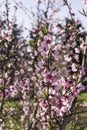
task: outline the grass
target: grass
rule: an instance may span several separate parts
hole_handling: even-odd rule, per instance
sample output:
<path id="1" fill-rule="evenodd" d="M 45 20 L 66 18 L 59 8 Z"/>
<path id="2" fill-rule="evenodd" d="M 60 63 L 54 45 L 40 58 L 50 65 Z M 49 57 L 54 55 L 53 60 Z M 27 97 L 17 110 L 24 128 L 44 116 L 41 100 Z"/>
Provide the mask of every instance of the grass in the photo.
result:
<path id="1" fill-rule="evenodd" d="M 83 101 L 87 102 L 87 93 L 83 93 L 77 98 L 81 101 Z"/>
<path id="2" fill-rule="evenodd" d="M 4 129 L 7 130 L 24 130 L 22 127 L 22 125 L 20 121 L 21 116 L 23 113 L 21 106 L 19 103 L 19 101 L 6 101 L 4 105 L 5 111 L 3 114 L 3 119 L 5 124 Z M 11 111 L 10 108 L 11 109 L 13 109 L 12 113 Z M 13 124 L 13 128 L 12 125 L 11 124 Z"/>
<path id="3" fill-rule="evenodd" d="M 82 106 L 80 105 L 84 102 L 87 102 L 87 93 L 82 93 L 78 98 L 78 102 L 77 102 L 75 111 L 73 112 L 80 112 L 78 114 L 74 114 L 71 118 L 70 123 L 67 125 L 66 130 L 87 130 L 87 107 Z"/>

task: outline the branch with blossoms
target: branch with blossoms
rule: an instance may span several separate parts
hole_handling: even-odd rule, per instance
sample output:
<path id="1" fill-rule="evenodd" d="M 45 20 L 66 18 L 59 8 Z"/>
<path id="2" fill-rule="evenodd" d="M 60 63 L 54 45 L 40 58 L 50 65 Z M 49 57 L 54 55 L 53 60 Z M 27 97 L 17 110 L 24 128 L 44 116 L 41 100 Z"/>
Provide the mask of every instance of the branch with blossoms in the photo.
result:
<path id="1" fill-rule="evenodd" d="M 28 104 L 26 104 L 26 102 L 25 98 L 27 97 L 29 88 L 29 80 L 27 79 L 28 75 L 28 70 L 27 65 L 28 67 L 28 61 L 29 55 L 27 52 L 27 41 L 22 35 L 22 28 L 18 27 L 18 26 L 15 20 L 15 23 L 13 19 L 12 22 L 9 18 L 9 4 L 7 0 L 6 1 L 5 6 L 6 10 L 2 16 L 0 27 L 0 128 L 5 129 L 14 129 L 15 125 L 14 126 L 14 122 L 18 123 L 18 126 L 21 130 L 20 126 L 24 128 L 25 126 L 22 124 L 23 120 L 22 116 L 25 112 L 25 116 L 26 114 L 25 110 L 28 110 L 26 106 L 28 106 Z M 18 115 L 18 111 L 20 111 L 20 116 Z M 22 102 L 23 103 L 18 103 L 18 102 Z M 23 110 L 22 107 L 22 106 L 24 106 Z M 18 117 L 18 121 L 16 121 L 17 119 Z M 20 120 L 22 120 L 21 122 L 20 124 Z M 21 79 L 21 84 L 20 82 Z M 23 89 L 22 87 L 23 85 Z M 15 109 L 16 107 L 16 111 Z M 9 123 L 8 121 L 9 119 Z"/>
<path id="2" fill-rule="evenodd" d="M 9 27 L 11 28 L 7 29 L 8 24 L 5 23 L 8 21 L 8 9 L 7 12 L 7 19 L 2 25 L 0 29 L 1 34 L 0 41 L 0 57 L 1 55 L 0 62 L 0 67 L 4 67 L 4 73 L 2 73 L 2 68 L 0 68 L 1 75 L 0 76 L 0 95 L 2 100 L 1 105 L 1 125 L 5 130 L 7 126 L 9 129 L 13 129 L 42 130 L 64 130 L 69 122 L 71 117 L 74 113 L 76 104 L 77 103 L 77 99 L 81 92 L 87 88 L 84 84 L 86 77 L 86 60 L 85 51 L 87 47 L 85 41 L 85 37 L 83 34 L 83 29 L 79 21 L 76 21 L 73 14 L 71 9 L 71 5 L 65 0 L 63 6 L 67 6 L 69 10 L 69 13 L 71 17 L 70 19 L 66 18 L 65 22 L 61 23 L 58 17 L 56 17 L 60 10 L 61 2 L 56 3 L 56 0 L 51 0 L 45 1 L 39 0 L 37 7 L 37 12 L 35 17 L 37 22 L 32 28 L 30 32 L 30 39 L 28 43 L 21 35 L 21 30 L 17 28 L 17 24 L 9 21 Z M 16 124 L 14 120 L 18 120 L 18 128 Z M 4 85 L 4 92 L 2 89 Z M 9 124 L 7 121 L 9 118 Z"/>
<path id="3" fill-rule="evenodd" d="M 80 13 L 81 14 L 86 17 L 87 17 L 87 0 L 84 0 L 84 7 L 86 7 L 81 10 L 83 11 L 79 11 Z"/>
<path id="4" fill-rule="evenodd" d="M 41 20 L 36 28 L 32 33 L 32 37 L 36 39 L 37 38 L 39 38 L 35 41 L 31 41 L 30 44 L 34 52 L 36 46 L 37 49 L 34 54 L 35 54 L 37 58 L 34 62 L 35 69 L 36 75 L 34 78 L 37 77 L 37 82 L 38 84 L 39 82 L 39 88 L 37 84 L 38 91 L 36 95 L 39 102 L 38 107 L 37 113 L 36 114 L 36 118 L 41 118 L 40 122 L 44 130 L 45 129 L 55 129 L 58 127 L 63 130 L 69 122 L 70 117 L 75 106 L 77 100 L 76 100 L 81 91 L 85 89 L 82 83 L 84 79 L 85 73 L 84 67 L 80 66 L 82 65 L 82 61 L 80 61 L 80 56 L 82 56 L 82 50 L 80 44 L 81 46 L 82 41 L 80 41 L 79 37 L 82 33 L 80 29 L 81 28 L 77 28 L 78 24 L 74 19 L 74 18 L 70 20 L 72 24 L 68 23 L 67 24 L 68 27 L 66 31 L 68 31 L 68 38 L 63 34 L 62 33 L 63 39 L 67 39 L 64 41 L 64 45 L 63 46 L 63 41 L 58 41 L 58 39 L 56 39 L 55 34 L 50 26 L 50 22 L 47 27 L 46 24 L 46 20 L 45 20 L 41 18 Z M 61 78 L 60 74 L 61 70 L 58 66 L 57 66 L 61 59 L 63 59 L 63 57 L 65 61 L 64 64 L 70 64 L 70 72 L 72 73 L 70 76 L 70 73 L 64 74 L 68 76 L 67 77 Z M 60 32 L 58 30 L 58 36 L 61 36 L 61 30 L 59 26 Z M 71 11 L 68 4 L 68 7 L 70 11 L 70 15 L 72 15 Z M 61 55 L 60 57 L 60 51 L 62 55 L 64 51 L 64 57 Z M 51 32 L 50 34 L 49 28 L 51 28 Z M 63 30 L 66 27 L 62 27 Z M 45 18 L 46 19 L 47 19 L 47 14 Z M 66 70 L 67 72 L 67 67 Z"/>

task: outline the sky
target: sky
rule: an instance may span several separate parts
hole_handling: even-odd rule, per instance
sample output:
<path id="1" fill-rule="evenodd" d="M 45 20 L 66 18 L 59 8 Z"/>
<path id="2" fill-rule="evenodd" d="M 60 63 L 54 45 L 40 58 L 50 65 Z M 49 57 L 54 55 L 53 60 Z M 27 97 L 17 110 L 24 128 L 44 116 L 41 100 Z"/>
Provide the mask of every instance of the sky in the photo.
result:
<path id="1" fill-rule="evenodd" d="M 32 17 L 30 13 L 31 9 L 32 6 L 35 12 L 35 7 L 37 3 L 37 0 L 7 0 L 12 4 L 8 5 L 10 6 L 10 12 L 12 17 L 14 10 L 13 12 L 13 7 L 15 4 L 13 3 L 18 2 L 16 3 L 22 2 L 25 8 L 23 9 L 21 9 L 21 7 L 17 10 L 16 14 L 18 23 L 20 24 L 24 24 L 24 26 L 30 28 L 31 26 L 30 22 L 31 22 Z M 76 13 L 75 14 L 75 18 L 80 20 L 82 22 L 83 26 L 85 29 L 86 31 L 87 29 L 87 19 L 86 17 L 81 15 L 79 12 L 80 10 L 81 12 L 84 7 L 85 9 L 83 2 L 83 0 L 68 0 L 68 2 L 70 2 L 72 6 L 72 12 Z M 69 15 L 67 7 L 63 7 L 58 15 L 58 17 L 61 19 L 65 19 L 63 18 L 69 17 Z M 6 1 L 4 0 L 0 0 L 0 5 L 2 5 L 2 8 L 0 8 L 1 13 L 3 9 L 4 11 L 3 1 Z M 24 13 L 28 12 L 27 13 L 27 14 Z"/>

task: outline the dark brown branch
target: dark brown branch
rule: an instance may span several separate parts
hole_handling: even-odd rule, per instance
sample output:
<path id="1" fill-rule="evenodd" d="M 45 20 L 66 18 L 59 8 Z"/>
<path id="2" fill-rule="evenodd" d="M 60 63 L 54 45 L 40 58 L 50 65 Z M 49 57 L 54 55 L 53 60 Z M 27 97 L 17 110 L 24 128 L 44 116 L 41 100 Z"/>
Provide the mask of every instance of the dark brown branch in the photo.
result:
<path id="1" fill-rule="evenodd" d="M 9 10 L 8 3 L 9 5 L 8 0 L 6 0 L 6 17 L 7 17 L 6 21 L 8 29 L 9 29 Z"/>

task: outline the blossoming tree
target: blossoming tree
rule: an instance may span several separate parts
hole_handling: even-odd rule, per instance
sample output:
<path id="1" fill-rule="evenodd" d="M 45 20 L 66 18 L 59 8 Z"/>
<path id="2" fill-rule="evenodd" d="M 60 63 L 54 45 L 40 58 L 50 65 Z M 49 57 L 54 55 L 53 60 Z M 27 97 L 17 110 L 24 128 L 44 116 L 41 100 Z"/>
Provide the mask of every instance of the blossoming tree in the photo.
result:
<path id="1" fill-rule="evenodd" d="M 1 23 L 0 30 L 1 35 L 0 38 L 0 98 L 1 103 L 0 106 L 0 125 L 2 129 L 20 130 L 64 130 L 69 122 L 71 117 L 74 113 L 76 102 L 77 104 L 77 99 L 79 95 L 82 91 L 86 89 L 85 83 L 87 74 L 86 73 L 86 61 L 85 54 L 87 46 L 85 42 L 85 33 L 83 36 L 83 31 L 80 25 L 79 21 L 75 20 L 74 15 L 69 4 L 68 4 L 67 0 L 63 0 L 63 6 L 67 6 L 69 10 L 70 18 L 65 21 L 61 22 L 58 17 L 57 14 L 60 10 L 55 0 L 48 0 L 44 1 L 38 0 L 37 13 L 35 17 L 37 19 L 37 23 L 34 24 L 30 33 L 30 38 L 29 42 L 24 39 L 21 35 L 21 30 L 17 28 L 17 24 L 9 21 L 8 16 L 8 2 L 6 7 L 7 9 L 6 17 L 7 19 Z"/>

